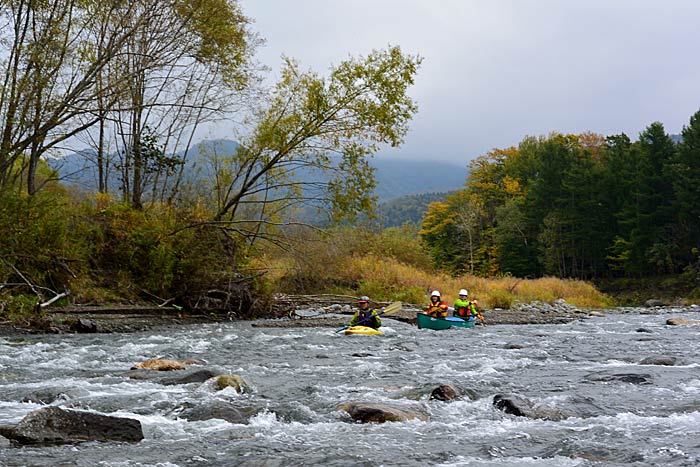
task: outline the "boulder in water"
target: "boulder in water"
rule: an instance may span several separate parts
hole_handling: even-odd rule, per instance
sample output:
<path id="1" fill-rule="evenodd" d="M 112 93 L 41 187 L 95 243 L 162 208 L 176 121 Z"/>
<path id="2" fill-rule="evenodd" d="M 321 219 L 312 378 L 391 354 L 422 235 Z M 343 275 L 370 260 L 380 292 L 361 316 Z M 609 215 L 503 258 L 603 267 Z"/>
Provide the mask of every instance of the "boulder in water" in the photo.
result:
<path id="1" fill-rule="evenodd" d="M 165 373 L 157 371 L 147 370 L 131 370 L 123 375 L 129 378 L 139 380 L 146 380 L 165 385 L 169 385 L 186 384 L 198 382 L 204 382 L 220 374 L 210 369 L 202 368 L 200 369 L 189 369 L 172 371 Z"/>
<path id="2" fill-rule="evenodd" d="M 641 385 L 646 384 L 652 384 L 652 379 L 651 375 L 647 374 L 623 373 L 610 374 L 600 373 L 587 375 L 585 378 L 589 381 L 596 382 L 622 382 Z"/>
<path id="3" fill-rule="evenodd" d="M 248 424 L 250 418 L 256 414 L 259 410 L 248 407 L 236 407 L 230 403 L 218 400 L 214 400 L 205 404 L 191 407 L 187 407 L 178 414 L 178 417 L 190 421 L 200 421 L 216 419 L 224 420 L 230 423 L 239 424 Z"/>
<path id="4" fill-rule="evenodd" d="M 666 320 L 666 325 L 700 325 L 700 321 L 696 320 L 689 320 L 681 318 L 670 318 Z"/>
<path id="5" fill-rule="evenodd" d="M 677 363 L 677 358 L 672 356 L 660 356 L 658 357 L 648 357 L 643 359 L 639 364 L 642 365 L 656 365 L 669 366 L 673 366 Z"/>
<path id="6" fill-rule="evenodd" d="M 645 302 L 645 306 L 649 308 L 654 307 L 661 307 L 665 306 L 665 304 L 662 300 L 656 299 L 650 299 Z"/>
<path id="7" fill-rule="evenodd" d="M 66 392 L 59 389 L 39 389 L 31 392 L 25 395 L 20 401 L 26 403 L 31 403 L 48 405 L 58 400 L 67 400 L 71 398 Z"/>
<path id="8" fill-rule="evenodd" d="M 18 444 L 68 444 L 89 441 L 99 441 L 138 442 L 144 438 L 141 424 L 138 420 L 82 411 L 66 410 L 56 407 L 46 407 L 31 412 L 26 416 L 14 427 L 0 427 L 0 434 Z"/>
<path id="9" fill-rule="evenodd" d="M 227 387 L 231 387 L 235 389 L 236 392 L 241 393 L 247 392 L 251 389 L 248 383 L 244 378 L 237 374 L 226 374 L 224 375 L 220 375 L 216 377 L 214 383 L 214 387 L 218 390 L 222 390 Z"/>
<path id="10" fill-rule="evenodd" d="M 561 421 L 574 415 L 559 409 L 537 406 L 530 400 L 518 394 L 496 394 L 493 399 L 493 405 L 498 409 L 508 414 L 535 419 L 539 419 L 555 421 Z"/>
<path id="11" fill-rule="evenodd" d="M 415 419 L 427 421 L 429 417 L 421 408 L 415 407 L 400 407 L 382 403 L 360 402 L 349 402 L 339 406 L 336 410 L 345 411 L 356 421 L 362 423 L 371 423 L 400 422 Z"/>
<path id="12" fill-rule="evenodd" d="M 130 369 L 145 369 L 157 371 L 164 371 L 183 370 L 187 366 L 179 361 L 167 359 L 150 359 L 136 364 Z"/>
<path id="13" fill-rule="evenodd" d="M 432 390 L 432 391 L 429 397 L 430 401 L 434 399 L 444 401 L 449 401 L 457 399 L 460 397 L 460 393 L 458 389 L 451 385 L 447 384 L 442 384 L 436 388 Z"/>

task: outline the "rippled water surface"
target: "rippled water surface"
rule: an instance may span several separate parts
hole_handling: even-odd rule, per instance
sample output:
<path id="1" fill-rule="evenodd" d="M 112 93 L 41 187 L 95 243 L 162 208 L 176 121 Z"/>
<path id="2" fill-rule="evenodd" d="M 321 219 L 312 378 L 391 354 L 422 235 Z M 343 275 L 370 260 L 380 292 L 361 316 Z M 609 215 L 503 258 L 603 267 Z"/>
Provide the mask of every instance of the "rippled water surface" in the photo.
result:
<path id="1" fill-rule="evenodd" d="M 0 424 L 15 424 L 40 404 L 19 402 L 29 394 L 44 391 L 66 395 L 52 404 L 139 419 L 146 438 L 138 444 L 88 442 L 74 446 L 16 447 L 0 442 L 0 466 L 161 466 L 406 465 L 479 466 L 700 465 L 700 359 L 698 326 L 665 326 L 668 316 L 700 319 L 696 307 L 655 315 L 621 313 L 561 325 L 507 326 L 429 331 L 385 318 L 384 336 L 344 336 L 329 328 L 259 328 L 245 322 L 177 327 L 155 333 L 0 337 Z M 202 359 L 222 373 L 238 373 L 252 384 L 252 393 L 240 395 L 229 389 L 217 393 L 202 383 L 168 386 L 123 376 L 134 363 L 156 357 Z M 423 408 L 430 420 L 358 425 L 336 407 L 347 401 L 364 401 Z M 537 407 L 567 411 L 574 415 L 559 422 L 508 415 L 492 407 L 494 395 L 515 392 L 534 402 Z M 220 420 L 188 421 L 177 416 L 183 408 L 215 403 L 230 404 L 254 414 L 245 425 Z M 445 382 L 465 389 L 473 398 L 450 402 L 427 400 L 432 389 Z M 640 365 L 642 358 L 675 356 L 676 366 Z M 638 375 L 646 384 L 628 383 L 609 377 L 622 374 Z"/>

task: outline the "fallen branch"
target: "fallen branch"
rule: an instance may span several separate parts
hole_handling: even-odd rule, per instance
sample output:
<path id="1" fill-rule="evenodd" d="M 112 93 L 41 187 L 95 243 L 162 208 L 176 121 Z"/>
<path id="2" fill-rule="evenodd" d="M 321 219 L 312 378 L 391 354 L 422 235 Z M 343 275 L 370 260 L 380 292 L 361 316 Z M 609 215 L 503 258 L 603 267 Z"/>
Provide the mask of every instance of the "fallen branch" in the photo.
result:
<path id="1" fill-rule="evenodd" d="M 60 299 L 69 295 L 70 295 L 70 291 L 66 291 L 53 297 L 53 298 L 43 303 L 38 304 L 39 308 L 43 308 L 48 306 Z"/>
<path id="2" fill-rule="evenodd" d="M 38 291 L 36 286 L 28 279 L 12 264 L 0 255 L 0 259 L 19 276 L 34 293 L 38 297 L 40 301 L 43 301 L 43 298 L 40 292 Z"/>

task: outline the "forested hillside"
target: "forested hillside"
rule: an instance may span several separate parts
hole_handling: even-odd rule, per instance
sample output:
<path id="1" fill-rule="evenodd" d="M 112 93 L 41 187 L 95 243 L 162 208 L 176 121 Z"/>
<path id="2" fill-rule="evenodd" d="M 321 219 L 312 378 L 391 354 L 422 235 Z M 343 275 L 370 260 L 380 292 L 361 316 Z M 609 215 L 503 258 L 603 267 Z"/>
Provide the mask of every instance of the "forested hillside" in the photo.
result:
<path id="1" fill-rule="evenodd" d="M 419 224 L 427 212 L 429 204 L 438 201 L 444 200 L 448 193 L 444 192 L 428 193 L 402 196 L 398 198 L 393 198 L 379 203 L 377 210 L 377 219 L 379 224 L 383 227 L 395 227 L 403 225 L 407 223 L 415 224 Z"/>
<path id="2" fill-rule="evenodd" d="M 650 124 L 633 143 L 626 134 L 606 136 L 587 133 L 577 135 L 553 133 L 547 136 L 525 138 L 515 147 L 494 150 L 472 161 L 466 188 L 448 196 L 444 202 L 433 203 L 423 221 L 421 234 L 438 263 L 459 271 L 472 271 L 479 274 L 510 274 L 521 277 L 553 276 L 584 278 L 615 277 L 639 277 L 681 273 L 697 280 L 700 264 L 700 115 L 698 111 L 683 130 L 681 142 L 675 143 L 659 122 Z"/>

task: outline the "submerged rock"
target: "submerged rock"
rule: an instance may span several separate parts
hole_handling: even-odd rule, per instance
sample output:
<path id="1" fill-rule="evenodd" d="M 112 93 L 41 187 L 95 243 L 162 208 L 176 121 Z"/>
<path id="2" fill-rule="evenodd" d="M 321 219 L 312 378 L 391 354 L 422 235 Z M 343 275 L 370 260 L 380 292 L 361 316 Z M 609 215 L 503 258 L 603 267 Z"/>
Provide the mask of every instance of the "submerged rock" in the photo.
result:
<path id="1" fill-rule="evenodd" d="M 634 384 L 652 384 L 652 379 L 651 375 L 647 374 L 623 373 L 610 374 L 598 373 L 585 376 L 586 380 L 594 382 L 622 382 Z"/>
<path id="2" fill-rule="evenodd" d="M 102 414 L 61 409 L 57 407 L 46 407 L 31 412 L 26 416 L 14 427 L 0 427 L 0 435 L 20 444 L 67 444 L 88 441 L 104 441 L 137 442 L 144 438 L 141 424 L 138 420 L 126 418 L 110 416 Z"/>
<path id="3" fill-rule="evenodd" d="M 402 407 L 381 403 L 359 402 L 349 402 L 339 406 L 336 410 L 345 411 L 356 421 L 362 423 L 373 423 L 396 422 L 405 421 L 415 419 L 426 421 L 430 418 L 421 408 L 415 407 Z"/>
<path id="4" fill-rule="evenodd" d="M 178 417 L 190 421 L 201 421 L 215 419 L 225 420 L 230 423 L 239 424 L 248 424 L 250 418 L 259 412 L 259 410 L 251 407 L 237 407 L 227 401 L 214 400 L 202 405 L 186 407 L 178 414 Z"/>
<path id="5" fill-rule="evenodd" d="M 559 409 L 537 406 L 530 400 L 518 394 L 496 394 L 493 399 L 493 405 L 498 409 L 508 414 L 535 419 L 541 419 L 555 421 L 561 421 L 574 415 Z"/>

